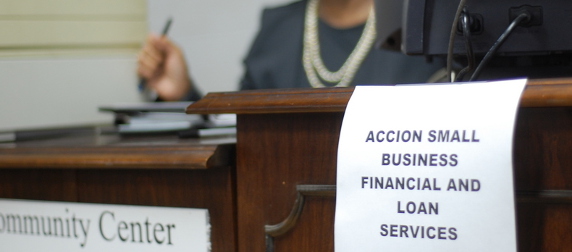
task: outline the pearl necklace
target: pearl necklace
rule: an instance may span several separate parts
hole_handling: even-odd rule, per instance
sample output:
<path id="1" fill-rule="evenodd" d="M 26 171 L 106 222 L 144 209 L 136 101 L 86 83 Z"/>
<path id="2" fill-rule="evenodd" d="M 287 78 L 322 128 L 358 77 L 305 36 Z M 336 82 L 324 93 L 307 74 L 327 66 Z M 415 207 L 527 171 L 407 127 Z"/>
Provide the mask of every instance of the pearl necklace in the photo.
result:
<path id="1" fill-rule="evenodd" d="M 375 17 L 373 7 L 371 10 L 363 31 L 361 36 L 356 46 L 352 52 L 339 70 L 335 72 L 329 71 L 322 61 L 317 28 L 318 26 L 318 4 L 319 0 L 309 0 L 306 11 L 305 18 L 303 49 L 303 65 L 310 85 L 315 88 L 330 87 L 321 82 L 321 80 L 331 83 L 337 83 L 332 87 L 347 87 L 353 79 L 355 74 L 363 61 L 369 52 L 376 37 L 375 24 Z"/>

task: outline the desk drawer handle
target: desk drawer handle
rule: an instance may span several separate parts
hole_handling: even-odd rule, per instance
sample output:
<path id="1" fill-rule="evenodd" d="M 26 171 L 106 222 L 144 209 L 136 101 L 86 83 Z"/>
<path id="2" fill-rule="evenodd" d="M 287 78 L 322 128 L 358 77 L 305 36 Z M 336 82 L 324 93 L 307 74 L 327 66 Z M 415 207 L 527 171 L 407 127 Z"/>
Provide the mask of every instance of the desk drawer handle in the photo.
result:
<path id="1" fill-rule="evenodd" d="M 297 192 L 297 196 L 295 201 L 294 206 L 287 218 L 278 224 L 272 225 L 265 225 L 266 239 L 266 252 L 274 252 L 274 243 L 273 238 L 283 235 L 294 227 L 303 209 L 305 198 L 305 196 L 326 197 L 335 197 L 336 191 L 336 185 L 297 185 L 296 188 Z"/>
<path id="2" fill-rule="evenodd" d="M 278 224 L 272 225 L 265 225 L 266 239 L 266 251 L 270 252 L 274 251 L 273 238 L 280 236 L 291 230 L 295 226 L 304 206 L 305 196 L 326 197 L 336 197 L 336 185 L 299 185 L 296 187 L 297 193 L 297 197 L 295 201 L 294 206 L 287 218 Z M 572 190 L 541 190 L 537 191 L 516 191 L 516 201 L 519 203 L 534 203 L 557 204 L 572 204 Z"/>
<path id="3" fill-rule="evenodd" d="M 297 192 L 297 196 L 295 201 L 294 206 L 287 218 L 278 224 L 272 225 L 265 225 L 265 233 L 273 237 L 277 237 L 282 235 L 290 230 L 295 226 L 298 219 L 303 209 L 305 198 L 306 196 L 327 197 L 335 197 L 336 189 L 336 185 L 297 185 L 296 188 Z"/>

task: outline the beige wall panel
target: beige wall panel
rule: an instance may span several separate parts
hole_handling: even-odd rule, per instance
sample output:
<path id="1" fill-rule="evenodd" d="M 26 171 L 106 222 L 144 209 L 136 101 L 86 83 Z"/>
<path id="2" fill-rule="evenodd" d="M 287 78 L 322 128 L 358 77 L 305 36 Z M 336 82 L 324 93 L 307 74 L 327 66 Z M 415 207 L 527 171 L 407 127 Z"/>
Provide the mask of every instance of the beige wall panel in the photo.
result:
<path id="1" fill-rule="evenodd" d="M 96 47 L 103 47 L 116 46 L 125 47 L 126 45 L 135 46 L 139 46 L 144 39 L 147 32 L 147 26 L 145 21 L 135 22 L 107 21 L 0 21 L 0 34 L 4 34 L 0 37 L 0 49 L 12 49 L 20 47 L 83 47 L 87 46 Z"/>
<path id="2" fill-rule="evenodd" d="M 133 54 L 133 51 L 139 49 L 147 33 L 147 7 L 146 0 L 0 0 L 0 57 L 60 55 L 91 55 L 95 52 L 105 54 L 116 54 L 121 51 L 125 54 Z"/>
<path id="3" fill-rule="evenodd" d="M 144 19 L 146 14 L 146 0 L 0 0 L 0 16 L 6 15 L 10 16 L 25 15 L 85 15 L 126 15 L 139 16 Z"/>

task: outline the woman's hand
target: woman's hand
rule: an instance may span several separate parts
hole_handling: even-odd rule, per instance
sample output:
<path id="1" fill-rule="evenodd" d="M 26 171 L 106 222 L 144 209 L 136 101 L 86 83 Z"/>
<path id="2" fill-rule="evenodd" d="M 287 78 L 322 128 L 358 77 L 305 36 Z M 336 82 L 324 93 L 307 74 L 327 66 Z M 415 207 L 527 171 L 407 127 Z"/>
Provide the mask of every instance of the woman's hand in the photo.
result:
<path id="1" fill-rule="evenodd" d="M 186 96 L 192 87 L 187 67 L 182 50 L 174 43 L 165 36 L 157 36 L 152 34 L 148 36 L 145 44 L 138 57 L 138 75 L 142 78 L 146 80 L 147 87 L 155 91 L 162 100 L 167 101 L 176 101 Z"/>

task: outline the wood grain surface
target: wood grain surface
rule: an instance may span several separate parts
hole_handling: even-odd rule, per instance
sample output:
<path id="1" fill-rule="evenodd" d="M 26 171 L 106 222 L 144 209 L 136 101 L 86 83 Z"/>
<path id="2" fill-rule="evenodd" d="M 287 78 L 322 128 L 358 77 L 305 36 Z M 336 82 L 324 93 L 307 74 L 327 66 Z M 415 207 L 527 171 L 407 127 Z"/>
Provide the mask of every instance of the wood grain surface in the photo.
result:
<path id="1" fill-rule="evenodd" d="M 234 138 L 229 138 L 214 143 L 199 139 L 180 139 L 176 136 L 128 137 L 120 137 L 116 135 L 109 136 L 94 134 L 87 134 L 78 136 L 0 144 L 0 168 L 70 168 L 77 169 L 81 168 L 114 169 L 118 168 L 127 169 L 207 169 L 213 167 L 234 165 Z"/>
<path id="2" fill-rule="evenodd" d="M 273 113 L 305 113 L 328 112 L 344 112 L 348 102 L 354 89 L 352 86 L 347 88 L 300 89 L 278 90 L 254 90 L 235 92 L 209 93 L 201 100 L 191 105 L 187 108 L 187 113 L 198 114 L 212 114 L 225 113 L 248 114 Z M 520 102 L 520 107 L 563 107 L 572 106 L 572 79 L 533 79 L 528 81 Z M 484 102 L 487 97 L 483 97 Z"/>
<path id="3" fill-rule="evenodd" d="M 233 93 L 220 93 L 210 94 L 187 109 L 187 113 L 238 113 L 237 170 L 237 203 L 239 252 L 265 252 L 265 240 L 264 225 L 278 224 L 288 216 L 296 198 L 296 185 L 311 184 L 325 184 L 334 185 L 336 181 L 337 145 L 344 110 L 354 88 L 338 88 L 334 89 L 302 89 L 282 91 L 248 91 Z M 513 154 L 516 191 L 530 191 L 540 194 L 547 191 L 572 191 L 572 99 L 572 79 L 548 79 L 544 80 L 530 80 L 522 96 L 517 117 Z M 566 251 L 572 247 L 572 207 L 570 198 L 554 202 L 540 197 L 516 202 L 519 251 Z M 333 251 L 333 225 L 335 213 L 335 199 L 309 197 L 296 227 L 273 240 L 275 251 Z"/>
<path id="4" fill-rule="evenodd" d="M 324 184 L 335 185 L 336 181 L 337 146 L 343 113 L 288 113 L 284 114 L 253 114 L 239 115 L 239 130 L 237 148 L 237 186 L 239 251 L 265 251 L 264 225 L 279 223 L 287 217 L 293 206 L 296 196 L 295 185 L 308 184 Z M 572 190 L 572 108 L 559 107 L 557 108 L 521 108 L 518 113 L 514 142 L 514 159 L 515 191 Z M 532 202 L 517 202 L 518 241 L 519 251 L 565 251 L 572 246 L 572 221 L 572 205 L 570 199 L 560 202 L 548 202 L 538 199 Z M 335 212 L 335 199 L 309 197 L 296 227 L 284 235 L 274 239 L 275 251 L 333 251 L 333 227 Z"/>
<path id="5" fill-rule="evenodd" d="M 37 200 L 132 205 L 198 208 L 205 208 L 209 210 L 211 225 L 212 252 L 237 251 L 236 207 L 235 148 L 234 139 L 220 139 L 220 141 L 209 141 L 198 139 L 181 140 L 176 137 L 167 136 L 124 138 L 113 136 L 85 135 L 77 137 L 67 137 L 34 141 L 10 143 L 0 145 L 0 198 L 7 198 Z"/>

